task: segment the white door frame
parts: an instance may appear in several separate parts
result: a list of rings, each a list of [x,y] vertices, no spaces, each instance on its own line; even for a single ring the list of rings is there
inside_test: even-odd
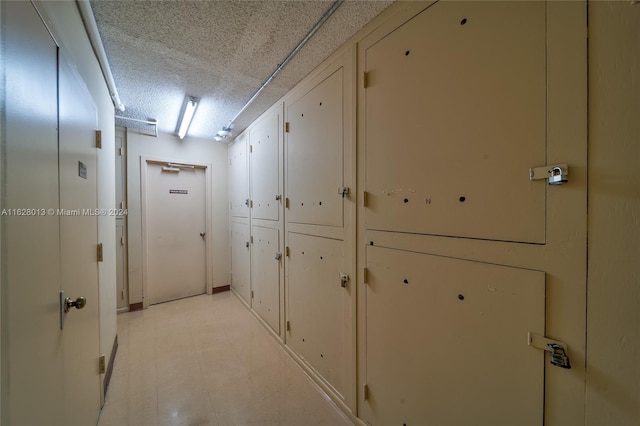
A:
[[[141,217],[142,221],[141,225],[142,237],[142,286],[143,310],[149,307],[148,289],[148,263],[147,208],[147,172],[149,164],[153,164],[168,165],[168,163],[184,165],[204,169],[205,173],[205,231],[207,238],[205,238],[205,259],[206,281],[206,294],[212,294],[213,263],[210,255],[212,252],[212,245],[211,241],[212,229],[211,204],[212,200],[211,175],[211,163],[204,163],[174,159],[141,156],[140,160],[141,180]]]

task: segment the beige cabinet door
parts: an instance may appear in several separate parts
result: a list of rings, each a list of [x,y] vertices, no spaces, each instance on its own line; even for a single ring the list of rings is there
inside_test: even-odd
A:
[[[542,351],[527,346],[526,337],[529,332],[543,336],[545,328],[545,276],[542,272],[369,246],[367,250],[367,381],[369,392],[364,418],[375,424],[503,425],[538,426],[543,424],[544,356]]]
[[[250,131],[250,171],[251,193],[251,218],[278,221],[280,217],[280,200],[282,195],[279,191],[280,186],[281,154],[280,133],[282,121],[282,109],[276,109],[258,122]]]
[[[244,301],[250,305],[251,301],[250,273],[251,269],[250,228],[248,224],[240,222],[231,222],[231,273],[232,275],[231,286]]]
[[[279,230],[260,226],[252,226],[252,234],[253,240],[251,256],[251,267],[253,299],[251,305],[257,314],[278,334],[280,333],[280,268],[282,261],[282,255],[279,250],[280,243]]]
[[[287,103],[286,109],[289,131],[286,142],[287,160],[287,193],[289,200],[288,217],[287,221],[293,223],[312,224],[342,227],[344,222],[343,199],[337,192],[344,184],[343,86],[344,82],[343,68],[339,68],[316,86]]]
[[[150,304],[154,304],[205,293],[206,278],[205,209],[205,169],[200,167],[188,168],[180,168],[147,162],[146,173],[146,194],[145,217],[147,280]]]
[[[107,211],[101,212],[97,210],[97,165],[95,131],[97,127],[97,112],[89,92],[61,52],[59,56],[59,138],[60,222],[61,288],[67,296],[74,300],[80,296],[85,297],[86,305],[81,309],[71,308],[65,316],[62,340],[64,351],[64,409],[66,416],[65,424],[81,426],[95,423],[100,409],[100,374],[98,368],[99,344],[99,309],[97,249],[98,239],[97,219],[99,214],[109,215]]]
[[[342,399],[347,395],[349,379],[348,374],[348,341],[350,337],[347,326],[350,318],[350,297],[347,288],[342,286],[341,275],[345,270],[344,241],[295,233],[289,233],[289,252],[288,273],[289,277],[288,296],[288,319],[290,326],[287,344],[315,370],[322,376]]]
[[[242,133],[229,147],[229,187],[230,213],[232,217],[240,217],[247,218],[249,215],[249,192],[248,163],[248,150],[247,135]]]
[[[528,169],[546,164],[546,129],[545,6],[543,2],[498,2],[494,3],[442,2],[434,5],[366,50],[367,87],[366,92],[366,187],[368,208],[365,213],[366,228],[452,236],[540,243],[545,242],[545,186],[529,180]]]

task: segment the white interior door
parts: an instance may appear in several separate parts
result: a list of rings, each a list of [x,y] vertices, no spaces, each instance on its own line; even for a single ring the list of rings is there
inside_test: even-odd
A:
[[[150,303],[154,304],[205,293],[206,288],[205,199],[205,169],[201,167],[181,168],[148,162],[147,166],[146,185],[146,228],[147,250],[147,285]]]
[[[4,87],[2,156],[6,168],[3,172],[2,228],[3,236],[2,279],[3,283],[2,332],[2,424],[19,425],[89,425],[97,422],[100,405],[98,286],[96,251],[97,237],[96,198],[96,157],[95,146],[96,110],[90,94],[49,35],[33,5],[28,2],[2,2],[3,38],[6,44],[3,54],[3,73],[6,83]],[[72,309],[65,319],[65,327],[61,329],[60,290],[75,298],[86,297],[86,306],[81,310]]]
[[[66,417],[65,426],[95,424],[100,409],[100,374],[98,369],[99,343],[99,311],[97,247],[97,216],[104,213],[97,210],[97,164],[95,138],[95,131],[97,124],[97,112],[91,96],[81,79],[67,62],[62,52],[59,56],[59,139],[60,223],[61,290],[73,300],[81,296],[85,298],[86,304],[80,309],[71,308],[65,316],[62,337],[64,351],[63,380],[65,413],[74,413]]]
[[[4,78],[2,154],[3,158],[2,203],[2,424],[19,425],[64,425],[62,389],[62,345],[59,318],[60,264],[58,219],[55,214],[48,214],[48,209],[57,209],[59,203],[58,182],[57,89],[57,48],[31,3],[25,2],[1,2],[3,39],[2,68]],[[35,216],[16,214],[29,212],[22,209],[34,209]]]

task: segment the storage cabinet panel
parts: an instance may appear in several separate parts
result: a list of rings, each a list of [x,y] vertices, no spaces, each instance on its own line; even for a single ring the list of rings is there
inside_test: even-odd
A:
[[[544,351],[527,345],[527,333],[545,334],[545,276],[542,272],[383,248],[367,246],[366,321],[366,380],[369,390],[368,400],[364,402],[363,418],[373,425],[405,424],[410,425],[543,425],[544,371]]]
[[[250,238],[249,225],[245,223],[231,222],[231,270],[232,276],[231,285],[247,304],[251,304],[250,293]]]
[[[545,243],[545,181],[529,181],[529,168],[546,165],[546,133],[545,2],[438,2],[368,48],[365,53],[366,87],[362,106],[365,110],[365,189],[368,193],[365,226],[369,229],[535,243]]]
[[[339,394],[344,395],[348,386],[347,367],[348,363],[346,347],[349,338],[350,320],[347,288],[341,287],[340,274],[343,270],[344,246],[343,241],[301,234],[289,233],[290,250],[289,261],[288,314],[287,318],[290,322],[288,345],[296,352],[328,382]]]
[[[287,195],[289,199],[288,222],[336,226],[343,226],[343,198],[338,193],[338,188],[343,187],[343,70],[340,68],[308,92],[287,106],[287,120],[290,125],[286,146],[287,154]]]
[[[249,197],[248,172],[247,139],[246,135],[240,135],[229,147],[229,188],[230,212],[232,217],[248,217],[249,210],[248,203]]]
[[[279,192],[279,173],[281,162],[279,147],[281,120],[281,109],[278,109],[262,119],[250,132],[250,155],[251,173],[250,178],[251,184],[252,218],[278,221],[281,202],[275,197],[283,195]]]
[[[252,226],[252,233],[253,238],[252,251],[252,279],[253,299],[252,306],[255,312],[279,335],[280,329],[279,321],[280,315],[279,311],[280,307],[280,293],[279,289],[280,265],[281,260],[275,257],[279,252],[279,230],[257,226]]]

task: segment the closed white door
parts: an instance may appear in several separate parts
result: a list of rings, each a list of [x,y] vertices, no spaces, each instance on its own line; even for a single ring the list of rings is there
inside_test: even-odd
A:
[[[2,215],[3,252],[2,263],[3,308],[2,341],[2,403],[3,425],[90,425],[96,423],[100,407],[99,338],[99,311],[97,267],[96,166],[95,134],[97,115],[91,96],[81,80],[52,40],[33,5],[28,2],[2,2],[4,50],[3,71],[5,80],[2,151],[4,157]],[[75,300],[82,295],[86,301],[85,306],[61,315],[60,291]]]
[[[146,173],[146,200],[147,284],[150,304],[163,302],[205,293],[206,275],[205,177],[205,169],[200,167],[177,167],[148,162]]]
[[[63,373],[62,360],[63,351],[59,321],[60,262],[58,217],[54,214],[59,204],[58,179],[57,100],[57,48],[32,5],[27,2],[1,2],[4,76],[2,154],[3,158],[2,195],[2,375],[2,424],[19,425],[64,425],[62,386]],[[14,214],[31,212],[36,215]]]
[[[61,290],[73,300],[83,296],[87,302],[81,309],[71,308],[65,317],[62,338],[64,349],[63,363],[65,413],[74,413],[65,419],[66,426],[80,426],[94,424],[99,414],[101,398],[100,375],[98,368],[99,345],[98,246],[97,215],[108,213],[97,210],[97,165],[95,135],[97,112],[89,92],[61,52],[59,58],[59,150]]]

